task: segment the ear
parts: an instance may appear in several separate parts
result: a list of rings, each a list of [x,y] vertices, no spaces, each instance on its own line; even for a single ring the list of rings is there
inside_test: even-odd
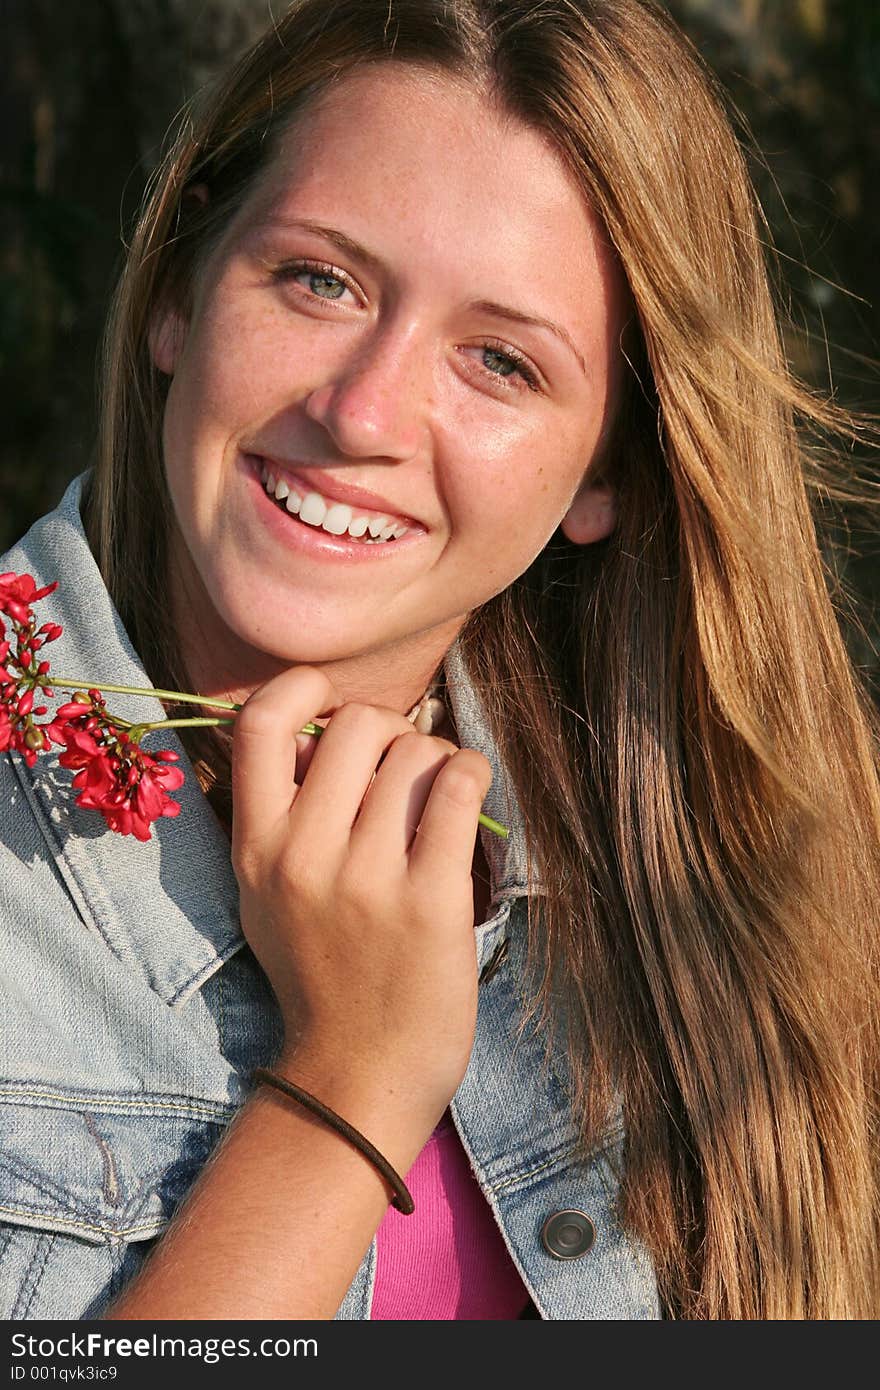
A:
[[[156,308],[153,315],[148,336],[150,355],[157,370],[168,376],[173,376],[185,342],[186,334],[186,323],[177,311],[169,309],[165,310]]]
[[[186,340],[186,320],[176,310],[157,308],[152,316],[148,339],[151,358],[157,370],[172,377]],[[181,212],[184,213],[195,205],[204,206],[209,202],[208,184],[198,183],[186,187],[181,198]]]
[[[582,482],[560,525],[564,535],[575,544],[589,544],[606,538],[613,531],[617,518],[617,496],[613,487],[607,483],[595,481],[591,478]]]

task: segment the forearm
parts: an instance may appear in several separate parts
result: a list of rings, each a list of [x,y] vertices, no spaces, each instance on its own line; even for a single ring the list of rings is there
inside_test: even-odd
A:
[[[247,1103],[143,1269],[104,1316],[109,1319],[331,1319],[335,1314],[392,1199],[389,1187],[370,1162],[337,1133],[294,1102],[268,1089],[259,1089]],[[414,1162],[419,1145],[403,1133],[406,1126],[383,1121],[378,1109],[364,1109],[358,1115],[366,1131],[401,1173]]]
[[[318,669],[301,665],[283,672],[253,694],[235,720],[233,866],[238,880],[241,927],[275,994],[289,1041],[276,1065],[369,1140],[404,1179],[467,1070],[478,1010],[471,868],[479,813],[492,770],[484,756],[418,733],[396,711],[348,703]],[[394,1195],[372,1163],[322,1119],[271,1089],[260,1089],[249,1101],[145,1266],[107,1315],[118,1319],[333,1318]],[[297,732],[330,709],[334,714],[305,770]]]

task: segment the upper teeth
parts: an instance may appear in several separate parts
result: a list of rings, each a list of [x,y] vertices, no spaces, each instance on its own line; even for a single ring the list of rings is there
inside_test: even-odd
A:
[[[300,492],[289,486],[285,480],[276,477],[267,467],[262,470],[263,485],[268,493],[284,503],[288,511],[298,515],[300,520],[334,535],[348,534],[355,538],[362,537],[367,530],[373,540],[384,541],[399,537],[412,529],[384,514],[355,513],[349,505],[326,500],[316,491]]]

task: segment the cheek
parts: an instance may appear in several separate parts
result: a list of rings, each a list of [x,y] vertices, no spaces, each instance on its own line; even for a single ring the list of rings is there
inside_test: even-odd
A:
[[[226,307],[221,298],[215,311],[203,318],[186,354],[190,366],[187,383],[187,394],[209,427],[215,423],[233,429],[237,426],[244,428],[261,418],[295,386],[297,365],[305,356],[291,337],[289,320],[283,315],[253,306]]]
[[[188,395],[185,371],[179,367],[169,386],[163,418],[163,454],[166,478],[172,497],[176,504],[185,481],[195,473],[193,440],[190,425],[194,415]]]
[[[163,449],[166,480],[179,527],[192,543],[200,536],[206,541],[212,530],[212,518],[221,486],[226,443],[230,433],[227,423],[217,417],[211,401],[224,401],[221,379],[214,380],[207,369],[192,374],[187,363],[183,363],[170,384],[163,424]]]
[[[470,447],[466,460],[456,472],[457,487],[453,504],[458,514],[470,517],[476,544],[491,534],[496,545],[506,553],[537,552],[558,527],[584,472],[578,461],[584,454],[585,441],[575,442],[566,432],[542,419],[538,427],[515,432],[509,428],[492,436],[483,433],[482,446]]]
[[[231,324],[227,331],[218,326],[217,331],[192,337],[169,387],[163,426],[166,472],[171,488],[184,489],[197,483],[210,488],[219,473],[230,442],[272,414],[277,407],[284,356],[269,344],[265,350],[253,346],[253,340]]]

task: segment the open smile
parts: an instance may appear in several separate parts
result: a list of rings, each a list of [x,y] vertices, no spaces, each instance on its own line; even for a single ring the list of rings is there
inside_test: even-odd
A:
[[[274,475],[270,463],[257,455],[243,455],[251,485],[258,495],[254,500],[258,510],[275,533],[288,545],[293,545],[319,557],[343,558],[349,560],[385,558],[400,552],[427,535],[424,528],[407,524],[384,513],[362,511],[325,498],[315,490],[302,493]]]

